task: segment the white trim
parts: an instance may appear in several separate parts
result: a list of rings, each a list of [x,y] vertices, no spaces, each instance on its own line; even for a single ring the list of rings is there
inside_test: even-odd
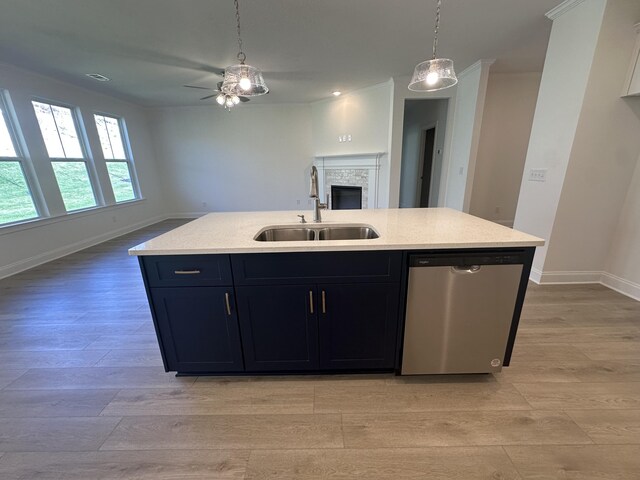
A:
[[[497,60],[493,59],[483,59],[479,60],[465,69],[456,76],[459,78],[461,78],[483,67],[490,67]]]
[[[602,272],[601,280],[601,284],[633,299],[640,301],[640,284],[627,280],[607,272]]]
[[[17,232],[18,231],[41,227],[50,224],[80,218],[85,216],[94,215],[115,209],[133,205],[146,200],[146,198],[139,198],[108,205],[101,205],[73,211],[60,215],[49,217],[40,217],[15,223],[0,225],[0,236]]]
[[[565,0],[564,2],[550,10],[544,15],[551,20],[555,20],[570,10],[584,2],[586,0]]]
[[[540,285],[569,284],[600,284],[617,292],[636,300],[640,301],[640,284],[625,279],[604,271],[579,271],[543,272],[532,267],[530,276],[530,280]]]
[[[63,247],[48,251],[13,263],[0,268],[0,279],[10,276],[65,256],[134,231],[173,217],[169,215],[158,215],[158,216],[115,230],[70,244]]]
[[[540,286],[541,282],[542,272],[532,266],[529,279]]]
[[[540,284],[575,284],[596,283],[600,283],[602,272],[598,271],[558,271],[554,272],[542,272]]]

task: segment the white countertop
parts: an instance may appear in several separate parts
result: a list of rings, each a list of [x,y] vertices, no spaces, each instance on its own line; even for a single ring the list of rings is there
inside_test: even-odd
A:
[[[165,255],[239,253],[255,253],[311,251],[398,250],[540,246],[545,243],[542,239],[448,208],[425,208],[421,209],[375,209],[322,211],[322,224],[311,222],[313,211],[239,212],[211,213],[134,247],[129,250],[129,255]],[[355,240],[328,240],[267,242],[254,240],[255,235],[263,228],[269,226],[301,226],[296,214],[304,214],[308,221],[306,226],[317,227],[336,225],[365,224],[374,228],[380,235],[378,239]]]

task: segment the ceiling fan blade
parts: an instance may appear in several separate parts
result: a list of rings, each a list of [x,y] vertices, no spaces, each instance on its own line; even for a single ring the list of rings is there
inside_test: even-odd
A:
[[[221,90],[223,83],[223,81],[221,81],[217,83],[217,89],[220,90]]]
[[[245,103],[250,101],[250,99],[249,98],[240,96],[241,97],[238,97],[241,102]]]
[[[196,86],[192,85],[183,85],[183,87],[196,89],[211,90],[211,88],[207,87]]]
[[[201,98],[200,100],[204,100],[215,97],[219,94],[217,93],[215,94],[214,94],[207,96]]]

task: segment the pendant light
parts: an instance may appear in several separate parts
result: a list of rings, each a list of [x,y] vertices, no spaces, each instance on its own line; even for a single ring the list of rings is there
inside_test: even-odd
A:
[[[436,52],[437,48],[440,17],[441,0],[437,0],[436,15],[436,20],[433,45],[433,54],[432,59],[420,63],[415,67],[413,75],[408,87],[411,91],[425,92],[436,91],[454,86],[458,81],[454,69],[453,61],[445,58],[437,58]]]
[[[229,96],[256,96],[266,94],[269,90],[263,78],[262,73],[258,68],[245,64],[246,56],[243,51],[242,44],[240,24],[240,18],[238,0],[234,0],[236,15],[238,44],[239,50],[237,57],[240,63],[236,65],[229,66],[225,69],[224,76],[224,80],[221,89],[223,93]]]

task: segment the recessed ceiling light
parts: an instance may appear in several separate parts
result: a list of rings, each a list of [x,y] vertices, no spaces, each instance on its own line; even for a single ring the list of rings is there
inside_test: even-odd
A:
[[[338,91],[334,91],[333,90],[332,95],[336,96],[336,97],[341,95],[342,92]]]
[[[85,75],[98,81],[105,82],[110,80],[109,78],[103,75],[96,73],[87,73],[89,74],[85,74]]]

